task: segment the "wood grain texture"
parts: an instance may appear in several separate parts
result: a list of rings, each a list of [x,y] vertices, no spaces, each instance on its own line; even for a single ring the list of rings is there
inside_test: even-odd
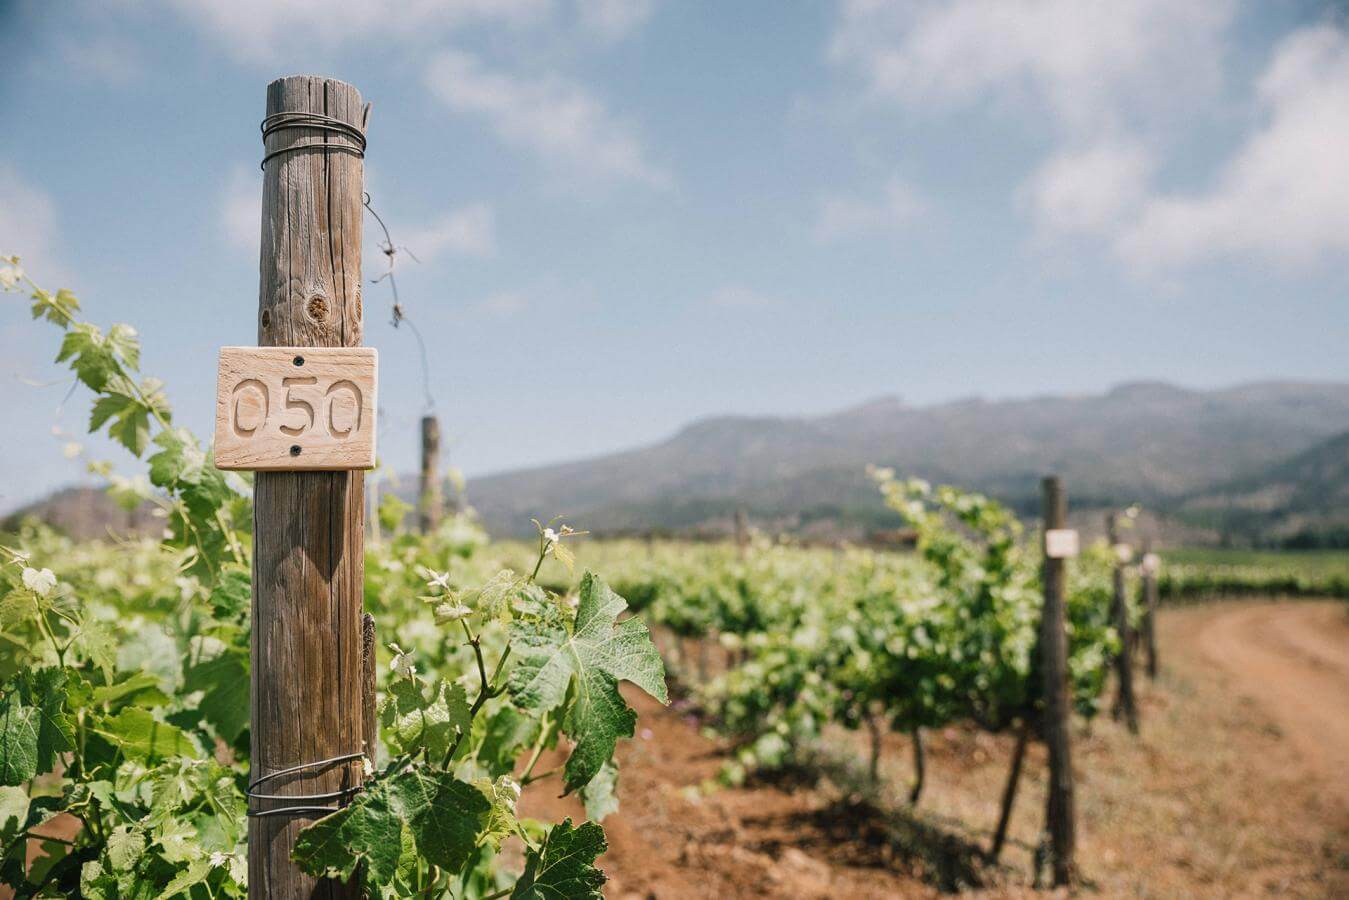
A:
[[[1041,729],[1048,755],[1049,779],[1046,806],[1046,830],[1049,834],[1054,886],[1070,885],[1076,878],[1074,781],[1072,769],[1069,731],[1071,710],[1068,683],[1065,617],[1066,573],[1064,559],[1045,555],[1043,572],[1044,600],[1038,646],[1040,667],[1044,679]],[[1043,518],[1045,531],[1064,528],[1067,516],[1066,496],[1057,477],[1048,477],[1043,480]]]
[[[1108,540],[1117,553],[1112,573],[1113,594],[1111,612],[1112,620],[1121,643],[1120,651],[1114,657],[1117,680],[1117,695],[1113,710],[1115,717],[1124,719],[1130,732],[1136,734],[1140,731],[1133,685],[1133,653],[1134,635],[1130,624],[1126,594],[1125,573],[1126,565],[1131,555],[1131,548],[1121,543],[1118,514],[1110,513],[1106,519]]]
[[[418,520],[420,533],[426,534],[438,527],[443,514],[443,501],[438,469],[440,450],[440,431],[437,416],[428,415],[421,418],[421,464],[419,482]]]
[[[1158,590],[1158,574],[1161,560],[1152,552],[1150,540],[1144,543],[1144,552],[1141,567],[1141,589],[1144,614],[1142,625],[1142,635],[1144,647],[1147,673],[1150,679],[1155,680],[1158,674],[1158,655],[1156,635],[1156,619],[1159,599]]]
[[[361,702],[362,730],[365,753],[372,762],[376,759],[378,739],[377,708],[377,672],[376,665],[377,639],[374,618],[368,612],[362,615],[362,629],[361,670],[362,694]]]
[[[252,776],[363,750],[362,625],[364,478],[360,471],[259,472],[254,485],[254,524],[251,747]],[[355,347],[361,342],[361,257],[363,165],[357,154],[308,149],[269,159],[264,172],[257,340],[261,345],[292,347]],[[290,858],[296,835],[309,817],[282,815],[249,820],[249,897],[282,900],[359,897],[359,887],[304,875]],[[266,112],[318,112],[362,126],[365,112],[359,91],[343,82],[311,76],[290,76],[268,85]],[[363,774],[359,761],[279,779],[271,784],[274,794],[331,792],[358,784]],[[267,138],[266,151],[310,142],[348,143],[342,136],[302,128],[276,132]],[[261,800],[260,810],[287,804]]]
[[[377,385],[377,353],[373,348],[227,347],[220,350],[216,404],[215,459],[217,468],[230,470],[299,471],[349,470],[374,468],[376,456]]]

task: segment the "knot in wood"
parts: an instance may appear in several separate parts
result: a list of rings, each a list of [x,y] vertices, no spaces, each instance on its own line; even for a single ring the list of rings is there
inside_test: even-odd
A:
[[[328,312],[328,304],[326,299],[318,295],[316,295],[310,298],[306,306],[306,310],[310,318],[318,323],[326,320]]]

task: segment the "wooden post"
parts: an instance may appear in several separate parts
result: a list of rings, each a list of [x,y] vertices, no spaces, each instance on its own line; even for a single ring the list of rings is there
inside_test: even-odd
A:
[[[735,511],[734,518],[734,533],[738,556],[742,559],[746,557],[749,539],[746,509],[742,506],[738,506]]]
[[[365,697],[362,682],[362,627],[364,475],[359,471],[259,472],[255,480],[251,705],[251,778],[255,779],[288,768],[362,752]],[[263,189],[258,338],[261,346],[355,347],[362,343],[361,271],[363,163],[352,136],[324,129],[287,127],[266,135]],[[306,876],[290,858],[298,831],[317,814],[289,813],[249,819],[249,896],[255,900],[308,900],[313,897],[357,898],[360,886]],[[316,113],[364,129],[365,108],[358,90],[344,82],[313,76],[288,76],[268,85],[266,114]],[[350,789],[362,780],[362,766],[358,758],[269,780],[266,793],[285,795],[319,794]],[[298,801],[254,801],[258,811],[303,804]],[[346,149],[313,149],[316,144]]]
[[[1017,731],[1017,736],[1007,781],[1003,792],[999,818],[988,855],[990,862],[997,864],[1001,854],[1009,827],[1027,745],[1032,729],[1032,718],[1028,715],[1022,719]]]
[[[1152,552],[1150,538],[1144,542],[1143,553],[1143,563],[1141,575],[1141,588],[1144,611],[1143,636],[1146,669],[1149,679],[1156,680],[1158,672],[1158,657],[1156,639],[1156,619],[1158,606],[1157,559]]]
[[[377,684],[376,654],[377,650],[375,622],[372,615],[366,613],[362,615],[361,674],[361,696],[362,738],[365,755],[372,763],[376,762],[378,747],[378,731],[376,698]]]
[[[1132,640],[1125,586],[1125,560],[1117,553],[1113,569],[1113,586],[1112,617],[1121,642],[1121,647],[1115,658],[1117,681],[1117,698],[1114,710],[1116,717],[1123,716],[1130,732],[1137,735],[1139,727],[1133,687],[1133,655],[1131,651]],[[1120,548],[1120,539],[1117,513],[1112,512],[1107,515],[1107,536],[1113,552]]]
[[[440,433],[437,416],[427,415],[421,419],[421,463],[419,483],[419,497],[418,512],[419,530],[423,535],[432,531],[440,524],[443,513],[443,504],[441,486],[438,474],[438,465],[440,449]]]
[[[1043,733],[1048,752],[1049,782],[1046,815],[1046,829],[1049,833],[1054,886],[1069,885],[1075,879],[1075,819],[1069,730],[1071,710],[1067,674],[1067,641],[1065,625],[1065,559],[1045,555],[1043,576],[1044,598],[1039,645],[1043,678]],[[1065,528],[1067,510],[1066,498],[1058,477],[1047,477],[1042,481],[1044,530]]]
[[[925,753],[921,728],[915,725],[911,733],[913,748],[914,774],[914,780],[909,797],[910,806],[916,806],[920,799],[925,785]]]

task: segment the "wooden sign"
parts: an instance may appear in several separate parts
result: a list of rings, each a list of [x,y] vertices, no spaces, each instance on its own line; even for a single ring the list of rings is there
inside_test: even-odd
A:
[[[217,468],[226,470],[305,471],[369,469],[375,466],[376,436],[377,351],[372,348],[262,347],[225,347],[220,350],[216,405],[215,460]]]
[[[1047,529],[1044,534],[1044,551],[1046,556],[1052,559],[1062,559],[1076,557],[1079,553],[1079,540],[1078,531],[1071,529]]]

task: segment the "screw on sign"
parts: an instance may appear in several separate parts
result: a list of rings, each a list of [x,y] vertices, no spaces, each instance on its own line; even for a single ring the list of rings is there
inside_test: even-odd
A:
[[[373,348],[310,348],[262,347],[227,347],[221,349],[218,376],[216,414],[216,463],[219,468],[270,471],[313,471],[365,469],[374,467],[376,450],[377,354]]]

